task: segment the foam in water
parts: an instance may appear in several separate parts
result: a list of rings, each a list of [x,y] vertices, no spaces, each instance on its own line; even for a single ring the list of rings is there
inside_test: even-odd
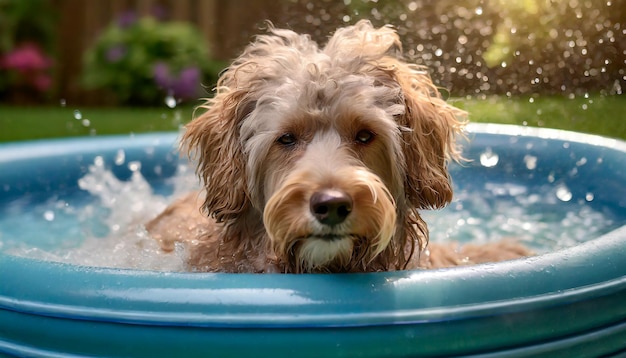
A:
[[[45,202],[33,205],[19,200],[6,207],[0,221],[0,249],[11,254],[80,265],[167,271],[183,271],[186,254],[184,246],[180,243],[172,254],[162,252],[155,240],[151,239],[143,225],[163,210],[173,200],[198,187],[198,181],[187,164],[180,164],[176,176],[169,179],[174,188],[173,193],[167,196],[157,194],[140,172],[141,162],[124,163],[125,157],[122,150],[116,154],[115,165],[126,164],[133,174],[128,181],[121,181],[106,167],[102,158],[97,157],[86,175],[79,180],[79,187],[92,196],[82,201],[52,198]],[[421,212],[429,225],[432,241],[457,240],[463,242],[487,242],[505,238],[518,239],[540,253],[571,246],[610,231],[614,223],[609,216],[583,203],[573,203],[567,187],[560,185],[546,185],[537,192],[530,193],[525,186],[511,183],[486,182],[480,190],[473,188],[458,188],[453,203],[443,210]]]
[[[110,170],[105,167],[103,158],[97,156],[87,174],[79,180],[79,187],[91,194],[93,199],[85,203],[53,199],[33,207],[27,203],[18,201],[11,204],[7,210],[8,214],[0,222],[0,228],[14,227],[19,228],[15,233],[8,230],[0,230],[0,247],[10,254],[40,259],[88,266],[170,271],[184,271],[185,250],[182,245],[177,245],[173,253],[164,253],[144,229],[144,224],[165,209],[172,199],[198,186],[197,181],[187,166],[180,164],[176,178],[171,179],[174,186],[173,194],[167,197],[154,193],[153,189],[140,172],[141,162],[131,162],[127,164],[132,173],[128,181],[119,180]],[[32,246],[28,237],[41,241],[41,235],[51,237],[52,242],[48,243],[44,239],[42,245]],[[120,150],[115,159],[115,165],[123,165],[124,153]]]

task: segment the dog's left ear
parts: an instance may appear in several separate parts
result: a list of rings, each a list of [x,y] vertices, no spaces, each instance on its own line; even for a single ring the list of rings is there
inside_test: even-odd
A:
[[[397,119],[403,138],[403,150],[406,162],[405,191],[410,202],[415,207],[421,209],[436,209],[444,207],[452,200],[453,193],[451,181],[447,167],[449,161],[462,159],[456,143],[457,138],[463,130],[467,113],[446,103],[426,72],[422,68],[391,59],[395,63],[388,64],[395,81],[399,84],[405,107],[405,113]]]

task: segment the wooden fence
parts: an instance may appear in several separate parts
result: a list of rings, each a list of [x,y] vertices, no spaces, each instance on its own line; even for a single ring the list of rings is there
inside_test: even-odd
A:
[[[58,52],[56,69],[58,97],[64,99],[69,103],[84,105],[99,105],[111,103],[104,93],[97,91],[87,91],[80,84],[83,54],[92,44],[102,30],[123,13],[133,11],[139,16],[158,13],[170,20],[188,21],[196,25],[202,32],[214,57],[226,60],[232,58],[249,40],[251,35],[257,32],[261,22],[267,19],[275,19],[279,11],[281,0],[263,0],[257,1],[235,0],[92,0],[51,0],[58,13],[58,25],[57,30]]]

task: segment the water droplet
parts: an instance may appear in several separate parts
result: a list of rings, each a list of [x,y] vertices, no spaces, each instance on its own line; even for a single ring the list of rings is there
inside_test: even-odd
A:
[[[177,103],[175,98],[171,95],[169,95],[165,97],[165,104],[170,108],[175,108]]]
[[[60,99],[60,101],[59,102],[61,107],[66,107],[66,100],[64,99]]]
[[[526,165],[527,169],[532,170],[536,169],[537,163],[537,157],[531,155],[528,155],[524,156],[524,161]]]
[[[125,154],[124,150],[120,149],[116,154],[115,160],[115,164],[117,165],[121,165],[124,164],[125,160]]]
[[[82,118],[82,114],[79,110],[75,110],[73,115],[76,120],[81,120]]]
[[[85,127],[89,127],[90,125],[91,124],[89,119],[83,119],[81,122],[81,124]]]
[[[182,126],[182,114],[180,110],[178,110],[174,112],[174,114],[173,123],[179,125],[177,126]]]
[[[590,193],[587,193],[585,197],[586,201],[590,202],[594,200],[594,194],[589,192]]]
[[[483,11],[482,7],[477,7],[475,10],[475,14],[478,15],[482,15]]]
[[[129,162],[128,167],[132,172],[136,172],[140,170],[141,168],[141,162],[137,161],[131,161],[133,162]]]
[[[104,160],[102,156],[96,156],[94,159],[94,166],[99,167],[103,167],[104,165]]]
[[[558,199],[562,201],[567,202],[571,200],[573,196],[570,190],[566,186],[562,184],[557,187],[556,191],[556,195]]]
[[[492,167],[496,166],[499,160],[499,158],[498,154],[492,152],[491,148],[487,148],[487,150],[480,155],[480,164],[486,167]]]
[[[49,210],[48,210],[44,212],[43,216],[46,221],[53,221],[55,218],[55,213],[53,211]]]

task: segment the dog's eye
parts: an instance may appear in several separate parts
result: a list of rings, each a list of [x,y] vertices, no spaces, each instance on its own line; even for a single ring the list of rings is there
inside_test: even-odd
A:
[[[287,146],[292,145],[296,143],[296,136],[291,133],[286,133],[282,135],[277,139],[277,142],[283,145]]]
[[[374,133],[368,130],[360,130],[356,135],[355,140],[360,143],[365,144],[367,144],[371,142],[374,138]]]

